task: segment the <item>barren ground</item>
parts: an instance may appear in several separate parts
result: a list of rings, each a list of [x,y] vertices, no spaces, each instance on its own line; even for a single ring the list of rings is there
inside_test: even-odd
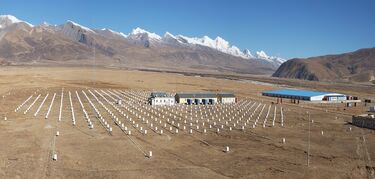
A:
[[[109,69],[38,67],[1,67],[0,72],[0,93],[3,97],[0,102],[1,107],[0,134],[0,178],[233,178],[374,178],[375,159],[375,133],[371,130],[358,128],[350,125],[351,115],[364,113],[367,108],[361,104],[355,108],[345,108],[342,104],[329,106],[302,104],[297,106],[286,102],[277,106],[285,108],[285,122],[283,128],[279,125],[264,128],[260,125],[253,129],[225,131],[218,133],[210,131],[206,134],[196,132],[192,134],[188,132],[143,135],[135,133],[132,137],[145,151],[153,151],[153,156],[149,158],[145,157],[129,138],[117,128],[113,128],[113,135],[109,135],[97,122],[94,130],[87,127],[77,100],[73,101],[77,120],[77,126],[71,125],[71,116],[68,96],[64,96],[64,104],[61,123],[57,121],[61,89],[72,92],[76,90],[89,89],[152,90],[172,92],[187,91],[234,91],[240,100],[251,100],[270,104],[273,99],[260,96],[260,92],[264,90],[276,89],[281,87],[266,84],[207,77],[186,76],[177,74]],[[41,98],[25,116],[22,112],[13,111],[33,93],[43,95],[57,93],[55,104],[48,119],[44,119],[51,97],[47,100],[36,117],[32,115],[41,103]],[[310,166],[307,166],[308,132],[308,122],[307,111],[309,111],[312,119],[310,137]],[[57,161],[51,160],[54,145],[59,156]],[[369,97],[369,91],[354,91],[360,96]],[[94,119],[93,111],[85,100],[85,106]],[[222,152],[225,146],[230,146],[230,153]],[[56,130],[60,130],[60,136],[55,137]],[[281,143],[282,138],[286,138],[286,144]],[[345,85],[339,91],[347,91]],[[315,88],[320,88],[318,82]],[[6,115],[7,121],[3,120]]]

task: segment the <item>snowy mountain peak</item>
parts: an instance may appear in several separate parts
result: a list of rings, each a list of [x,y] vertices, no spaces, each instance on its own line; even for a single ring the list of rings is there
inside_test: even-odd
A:
[[[59,26],[55,24],[51,24],[45,21],[44,21],[38,26],[45,27],[49,27],[58,29],[59,27]]]
[[[217,43],[229,44],[229,42],[219,36],[217,36],[215,40]]]
[[[182,44],[186,44],[183,42],[184,40],[178,36],[176,36],[168,32],[166,32],[162,38],[162,42],[166,44],[169,44],[173,46]]]
[[[65,25],[67,25],[71,26],[72,29],[77,29],[82,30],[88,32],[95,33],[94,31],[89,28],[74,22],[70,20],[68,20]]]
[[[133,29],[131,33],[127,36],[142,36],[147,35],[148,39],[149,38],[160,40],[161,38],[160,36],[154,33],[152,33],[138,27],[134,29]]]
[[[107,28],[104,28],[100,30],[94,30],[98,33],[106,37],[118,37],[127,38],[127,34],[126,36],[125,34],[121,32],[117,32]]]
[[[41,25],[42,26],[50,26],[50,24],[48,22],[44,21],[43,22]]]
[[[133,29],[131,33],[133,35],[144,33],[150,33],[145,30],[138,27],[134,29]]]
[[[23,22],[14,16],[10,15],[0,15],[0,19],[3,20],[7,20],[12,23],[14,23]]]
[[[231,48],[229,44],[229,42],[218,36],[215,40],[216,44],[216,46],[220,47],[221,48]]]
[[[170,37],[176,39],[176,37],[172,34],[168,32],[167,31],[164,35],[164,37]]]
[[[258,51],[256,52],[257,58],[264,59],[269,59],[269,56],[263,51]]]
[[[178,35],[177,38],[178,38],[180,43],[185,43],[190,44],[203,46],[211,48],[227,54],[243,58],[247,58],[240,50],[240,49],[235,46],[231,46],[228,41],[220,37],[216,37],[215,39],[211,39],[211,38],[207,36],[203,36],[202,38],[192,37],[194,38],[187,37],[180,35]]]
[[[55,28],[56,30],[57,31],[61,33],[68,38],[69,38],[75,41],[90,45],[94,44],[94,40],[91,35],[92,34],[96,34],[96,32],[86,27],[72,21],[68,20],[66,23]]]
[[[280,65],[287,60],[284,59],[279,57],[272,56],[268,56],[264,51],[257,51],[256,54],[256,58],[268,61],[269,62],[274,63]]]
[[[148,48],[152,46],[153,44],[157,44],[161,42],[162,38],[158,35],[154,33],[152,33],[138,27],[134,29],[133,29],[131,33],[126,37],[130,40],[135,44],[141,45]]]
[[[202,36],[204,37],[200,40],[208,41],[212,41],[212,39],[208,36],[204,35],[206,36]]]
[[[202,37],[189,37],[181,35],[174,35],[167,31],[162,37],[155,33],[150,32],[138,27],[134,29],[128,34],[126,35],[120,32],[117,32],[108,28],[98,29],[91,29],[70,20],[65,23],[60,25],[51,25],[45,22],[37,26],[35,29],[40,30],[59,33],[72,40],[92,46],[103,39],[118,40],[120,39],[128,42],[146,47],[158,48],[169,47],[182,49],[183,48],[187,48],[191,50],[201,50],[216,53],[224,53],[228,55],[238,57],[244,60],[255,60],[276,66],[286,61],[282,58],[268,55],[263,51],[258,51],[253,55],[250,51],[246,49],[242,51],[237,47],[231,44],[223,38],[219,36],[213,39],[206,35]],[[33,25],[24,21],[20,20],[14,16],[10,15],[0,15],[0,31],[13,24],[22,23],[22,28],[25,25],[30,27],[34,27]],[[5,29],[3,33],[7,33]]]
[[[0,28],[4,28],[16,23],[20,23],[22,22],[27,24],[28,26],[33,27],[33,25],[27,22],[20,20],[14,16],[10,15],[0,15]]]
[[[251,54],[250,50],[246,49],[243,51],[243,54],[248,58],[253,58],[255,57]]]

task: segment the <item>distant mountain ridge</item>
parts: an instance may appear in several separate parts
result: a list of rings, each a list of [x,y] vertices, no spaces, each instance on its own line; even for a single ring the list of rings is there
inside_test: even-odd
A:
[[[330,55],[315,57],[304,59],[293,59],[289,60],[281,65],[272,76],[276,77],[291,78],[308,80],[317,81],[346,81],[369,82],[375,82],[375,47],[373,48],[367,48],[358,50],[353,52],[335,55]]]
[[[43,23],[35,26],[10,15],[2,15],[0,18],[0,61],[12,64],[29,63],[66,63],[70,62],[75,64],[88,63],[93,57],[94,52],[99,64],[104,65],[114,65],[151,68],[174,68],[178,69],[185,68],[200,70],[223,71],[262,74],[272,73],[285,60],[279,57],[268,56],[265,52],[261,51],[253,55],[246,49],[242,51],[220,37],[213,39],[207,36],[201,38],[176,35],[166,32],[163,37],[139,28],[135,28],[128,34],[117,32],[107,28],[99,29],[91,29],[72,21],[68,21],[61,25],[51,25],[47,23]]]

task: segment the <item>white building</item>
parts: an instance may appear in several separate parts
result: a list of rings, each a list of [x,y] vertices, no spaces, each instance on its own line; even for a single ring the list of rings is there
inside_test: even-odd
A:
[[[294,89],[279,89],[281,90],[277,90],[267,91],[263,92],[262,95],[265,96],[281,98],[285,98],[297,100],[314,101],[338,101],[336,102],[346,101],[348,97],[347,96],[343,94],[326,92],[313,91]]]
[[[176,101],[180,104],[185,104],[190,105],[194,104],[195,105],[213,105],[217,103],[218,101],[217,95],[215,93],[209,92],[194,92],[188,93],[184,92],[182,93],[177,93],[175,96]]]
[[[193,105],[191,104],[198,105],[214,105],[218,103],[225,104],[236,103],[236,98],[234,94],[232,93],[222,93],[204,92],[193,92],[189,93],[177,93],[175,96],[176,102],[180,104],[184,104]]]
[[[236,103],[236,98],[234,94],[232,93],[219,93],[217,94],[219,102],[223,104],[227,104]]]
[[[153,92],[149,98],[149,104],[154,105],[174,105],[175,103],[175,98],[173,96],[166,94],[168,93],[160,92]]]

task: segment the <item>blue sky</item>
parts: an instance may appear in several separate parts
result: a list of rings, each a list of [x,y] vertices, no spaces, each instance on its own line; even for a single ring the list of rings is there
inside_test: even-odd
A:
[[[152,0],[114,1],[108,0],[104,1],[74,0],[55,1],[39,0],[28,1],[10,0],[0,0],[0,14],[10,14],[33,24],[39,24],[46,21],[52,24],[62,24],[67,20],[71,20],[91,28],[110,28],[117,31],[128,33],[135,27],[140,27],[163,36],[166,31],[176,34],[182,34],[188,36],[200,36],[207,35],[213,38],[220,36],[242,49],[247,48],[253,51],[264,50],[270,55],[280,56],[284,58],[305,57],[346,52],[367,47],[375,47],[375,0],[369,0],[261,0]]]

